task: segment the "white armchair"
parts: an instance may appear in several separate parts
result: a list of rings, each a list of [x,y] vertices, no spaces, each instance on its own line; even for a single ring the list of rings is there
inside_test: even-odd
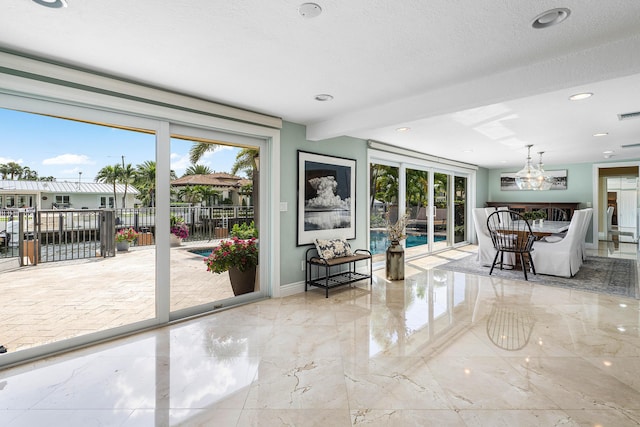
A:
[[[531,254],[538,274],[542,274],[567,277],[571,277],[578,272],[582,264],[581,240],[584,219],[589,214],[583,210],[576,210],[573,215],[569,228],[564,238],[557,242],[536,241],[533,246],[533,250]]]
[[[586,250],[586,237],[593,214],[593,208],[587,208],[582,210],[586,213],[583,219],[583,226],[581,230],[580,245],[580,255],[583,261],[587,259]]]
[[[478,241],[478,263],[483,266],[491,266],[495,257],[496,252],[487,227],[487,220],[488,216],[486,210],[483,208],[474,208],[472,212],[473,219]],[[492,212],[496,211],[492,208]]]

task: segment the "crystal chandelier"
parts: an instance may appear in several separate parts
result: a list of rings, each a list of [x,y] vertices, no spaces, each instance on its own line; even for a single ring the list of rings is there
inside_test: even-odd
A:
[[[531,161],[530,150],[533,144],[527,145],[528,153],[523,169],[517,172],[515,178],[515,183],[520,190],[538,190],[544,181],[542,173],[539,170]]]
[[[541,175],[539,178],[540,184],[537,190],[550,190],[554,182],[554,177],[550,176],[545,172],[543,163],[542,158],[543,152],[538,152],[539,156],[538,170]]]

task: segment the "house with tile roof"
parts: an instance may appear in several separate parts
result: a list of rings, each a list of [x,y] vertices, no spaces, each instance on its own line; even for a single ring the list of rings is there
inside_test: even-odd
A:
[[[232,205],[240,206],[244,204],[250,205],[250,199],[249,195],[244,194],[243,188],[253,184],[251,180],[243,178],[224,172],[215,172],[211,174],[202,174],[186,175],[171,182],[172,188],[177,189],[192,186],[205,186],[210,187],[221,195],[217,198],[217,202],[221,202],[225,200],[230,200]]]

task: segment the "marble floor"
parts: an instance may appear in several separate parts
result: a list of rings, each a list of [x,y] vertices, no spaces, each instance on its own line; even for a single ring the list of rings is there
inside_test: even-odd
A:
[[[640,301],[439,270],[437,264],[469,254],[471,246],[408,262],[405,281],[387,282],[381,269],[376,273],[374,284],[333,290],[327,300],[320,289],[284,298],[265,300],[0,371],[0,419],[3,426],[446,426],[640,426]],[[634,245],[601,246],[598,255],[636,258]]]

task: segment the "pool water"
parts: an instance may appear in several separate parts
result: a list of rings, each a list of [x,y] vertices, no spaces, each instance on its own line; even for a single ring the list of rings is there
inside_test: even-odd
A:
[[[384,253],[389,245],[386,233],[382,231],[370,231],[370,250],[372,254]],[[428,243],[427,234],[416,234],[412,235],[408,235],[406,239],[406,247],[413,247],[426,244]],[[434,236],[434,242],[446,240],[446,236]]]
[[[213,249],[214,248],[208,248],[206,249],[197,249],[189,250],[189,252],[200,256],[207,257],[210,255]]]

